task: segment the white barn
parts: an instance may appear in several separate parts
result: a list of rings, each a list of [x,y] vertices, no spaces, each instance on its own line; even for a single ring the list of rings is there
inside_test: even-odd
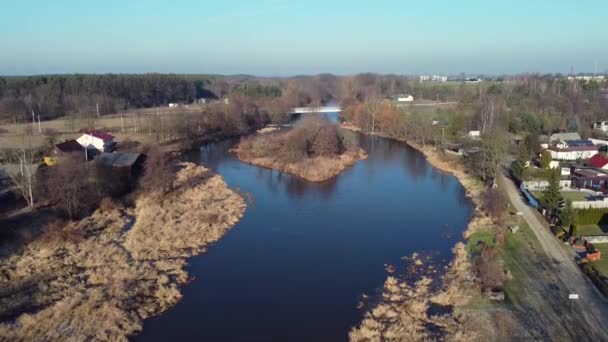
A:
[[[88,150],[97,150],[101,152],[112,152],[114,147],[114,136],[104,132],[98,131],[86,131],[82,136],[77,139],[78,143]]]

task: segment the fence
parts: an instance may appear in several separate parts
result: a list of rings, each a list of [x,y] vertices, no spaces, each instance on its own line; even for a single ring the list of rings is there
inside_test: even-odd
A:
[[[608,208],[608,200],[602,200],[604,201],[597,200],[599,201],[574,201],[573,200],[572,205],[574,209],[599,209]]]
[[[535,180],[531,181],[526,181],[522,182],[522,185],[527,189],[531,191],[536,191],[543,190],[547,188],[549,184],[549,182],[545,180]],[[566,189],[571,188],[571,180],[560,180],[559,185],[560,185],[560,189]]]
[[[522,182],[520,185],[520,189],[532,207],[537,208],[539,207],[539,204],[535,197],[532,195],[530,193],[526,187],[525,182]]]

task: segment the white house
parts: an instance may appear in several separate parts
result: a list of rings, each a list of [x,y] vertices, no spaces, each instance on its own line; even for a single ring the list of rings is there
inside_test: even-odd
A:
[[[472,138],[480,138],[480,131],[478,130],[472,130],[468,132],[468,136]]]
[[[549,148],[553,160],[573,161],[581,159],[588,159],[597,154],[599,152],[595,146],[591,147],[585,146],[576,147],[561,149],[553,148]]]
[[[169,108],[175,108],[179,107],[179,104],[175,103],[170,103],[168,104]]]
[[[76,140],[79,144],[88,150],[97,150],[101,152],[112,152],[114,147],[114,137],[107,133],[94,130],[89,131],[85,131],[83,135]]]
[[[396,101],[399,102],[413,102],[414,100],[413,96],[411,95],[399,95],[396,97]]]

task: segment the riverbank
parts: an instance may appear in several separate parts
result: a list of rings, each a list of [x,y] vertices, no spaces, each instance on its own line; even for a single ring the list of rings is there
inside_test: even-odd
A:
[[[136,199],[134,209],[117,205],[96,210],[92,215],[80,221],[69,223],[58,230],[61,238],[46,236],[31,242],[18,253],[0,261],[0,308],[3,316],[14,316],[15,320],[0,325],[0,336],[9,340],[62,340],[79,339],[124,340],[141,330],[143,319],[159,314],[177,303],[181,298],[180,287],[190,279],[185,269],[187,258],[205,252],[209,245],[221,238],[242,216],[246,207],[244,199],[236,192],[228,188],[222,177],[201,166],[183,162],[175,177],[174,190],[159,200],[141,195]]]
[[[473,297],[478,297],[478,286],[474,280],[471,261],[467,252],[465,243],[457,242],[453,249],[454,257],[441,280],[441,288],[435,292],[430,290],[431,279],[422,271],[422,277],[413,284],[408,284],[406,280],[389,276],[385,283],[379,303],[366,313],[360,325],[352,329],[348,336],[351,341],[398,340],[405,336],[411,336],[412,340],[441,339],[460,341],[483,340],[493,328],[477,329],[469,323],[474,320],[474,316],[481,317],[487,322],[492,314],[481,310],[472,314],[464,309]],[[411,142],[403,141],[423,154],[429,163],[438,170],[454,175],[467,192],[467,197],[474,203],[474,213],[463,234],[465,241],[477,231],[493,226],[494,222],[481,208],[481,197],[485,187],[480,181],[468,173],[457,157],[445,155],[429,145],[424,146]],[[421,260],[411,257],[412,267],[424,267]],[[356,126],[342,124],[341,128],[361,132]],[[431,307],[444,307],[446,312],[435,314]],[[380,133],[373,134],[390,139],[395,139]],[[513,318],[507,314],[502,316],[511,322]]]

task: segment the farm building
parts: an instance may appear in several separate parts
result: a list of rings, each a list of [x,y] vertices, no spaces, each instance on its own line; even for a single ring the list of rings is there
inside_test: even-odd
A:
[[[133,189],[137,179],[142,174],[144,159],[144,155],[137,153],[124,153],[117,152],[113,153],[101,153],[96,159],[96,167],[100,170],[99,177],[101,183],[105,183],[106,187],[114,195],[120,195]]]
[[[115,143],[114,142],[114,136],[101,131],[91,130],[89,131],[84,131],[82,136],[77,139],[78,143],[88,150],[96,150],[100,152],[109,152],[113,151]]]

